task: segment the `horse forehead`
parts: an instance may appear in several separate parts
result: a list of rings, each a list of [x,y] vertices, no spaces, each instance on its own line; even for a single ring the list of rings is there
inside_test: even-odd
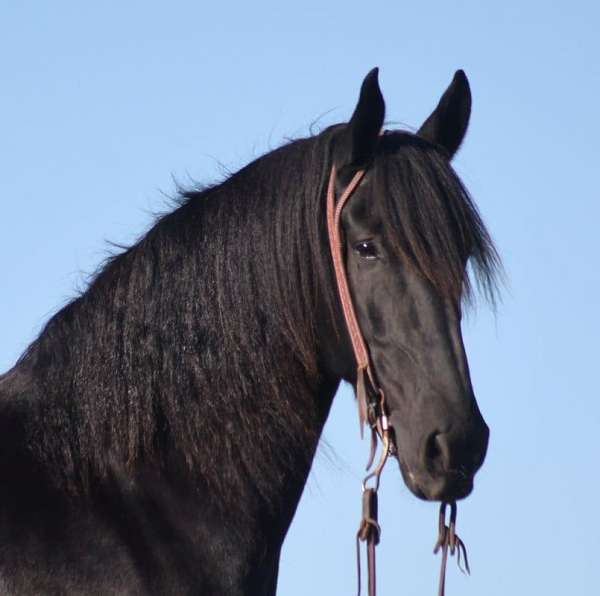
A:
[[[349,200],[342,212],[342,221],[345,226],[358,227],[367,227],[371,228],[381,224],[385,202],[380,194],[376,189],[372,172],[368,171],[360,185]]]

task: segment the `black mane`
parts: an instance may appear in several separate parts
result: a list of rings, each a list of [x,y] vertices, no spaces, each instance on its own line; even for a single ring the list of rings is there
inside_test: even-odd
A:
[[[317,382],[315,305],[324,286],[318,276],[328,270],[328,256],[322,252],[319,230],[322,198],[331,162],[331,132],[311,138],[295,141],[255,161],[218,186],[184,194],[177,210],[161,218],[137,244],[110,260],[81,295],[54,316],[22,357],[19,365],[29,368],[47,393],[40,405],[40,427],[48,430],[36,439],[32,448],[53,465],[56,481],[80,492],[107,473],[111,458],[127,469],[145,461],[166,465],[162,454],[169,453],[171,467],[175,460],[233,501],[247,481],[230,477],[233,472],[252,477],[252,484],[266,492],[279,479],[271,477],[274,470],[296,466],[276,444],[289,444],[291,452],[315,439],[305,436],[315,413],[304,396]],[[263,447],[261,457],[248,460],[243,446],[251,443]],[[221,477],[226,462],[234,460],[240,465],[228,467],[228,478]]]
[[[500,259],[476,207],[459,178],[449,166],[444,150],[414,135],[402,131],[383,135],[379,148],[379,159],[375,160],[374,175],[377,196],[385,198],[389,238],[394,238],[401,253],[414,266],[444,295],[458,301],[462,297],[469,301],[474,294],[465,264],[469,264],[479,290],[494,304],[497,292],[496,281],[501,270]]]
[[[319,384],[317,303],[338,307],[330,281],[330,258],[323,241],[325,188],[332,163],[336,126],[318,135],[289,143],[248,165],[223,183],[205,190],[182,193],[179,208],[160,219],[140,241],[109,261],[82,294],[53,317],[19,362],[31,372],[46,394],[40,401],[38,433],[32,433],[31,448],[52,467],[55,483],[81,493],[109,472],[112,460],[125,470],[133,470],[140,462],[183,470],[204,482],[227,502],[234,502],[249,485],[265,496],[282,480],[282,470],[292,473],[298,466],[287,454],[301,451],[310,466],[314,436],[306,436],[319,407],[306,397]],[[470,255],[485,288],[491,289],[498,256],[470,198],[440,151],[408,133],[383,136],[374,168],[378,195],[386,197],[389,221],[407,258],[445,293],[467,288],[463,265]],[[261,452],[250,459],[244,446],[252,443]]]

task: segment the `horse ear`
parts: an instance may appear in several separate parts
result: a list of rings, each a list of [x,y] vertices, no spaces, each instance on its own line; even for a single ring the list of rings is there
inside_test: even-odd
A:
[[[349,166],[354,167],[361,167],[367,165],[373,158],[385,115],[385,105],[378,81],[378,68],[374,68],[366,75],[361,87],[359,99],[353,114],[344,131],[336,161],[339,169]]]
[[[462,143],[468,126],[471,109],[471,94],[469,84],[464,71],[458,69],[452,81],[433,112],[422,125],[417,134],[421,137],[445,148],[451,159]]]

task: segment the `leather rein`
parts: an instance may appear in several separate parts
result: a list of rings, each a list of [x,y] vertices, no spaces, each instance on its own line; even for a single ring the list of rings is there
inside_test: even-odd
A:
[[[360,169],[355,173],[337,201],[335,195],[336,169],[334,164],[331,170],[328,184],[326,206],[328,237],[338,292],[357,367],[355,388],[358,406],[361,437],[366,422],[371,430],[371,446],[366,469],[368,473],[362,483],[362,516],[356,537],[358,596],[361,592],[360,541],[367,542],[368,596],[376,596],[376,581],[375,548],[380,539],[381,531],[378,521],[378,503],[377,494],[380,482],[380,476],[389,456],[395,454],[396,448],[390,431],[387,406],[384,391],[377,383],[366,343],[360,329],[349,288],[344,261],[344,248],[342,240],[341,218],[342,210],[362,181],[366,173],[366,169]],[[445,572],[448,552],[453,556],[456,551],[459,568],[464,571],[460,564],[462,553],[465,563],[465,571],[470,572],[465,545],[455,532],[456,514],[456,502],[449,503],[451,510],[449,526],[445,523],[447,503],[443,502],[440,507],[438,537],[433,553],[442,552],[438,596],[445,596]],[[383,444],[377,466],[369,473],[374,462],[379,438]]]

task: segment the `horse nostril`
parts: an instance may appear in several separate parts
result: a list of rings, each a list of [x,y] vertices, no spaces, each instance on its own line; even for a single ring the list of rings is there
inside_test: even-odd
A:
[[[449,458],[447,441],[445,439],[445,435],[437,431],[435,431],[429,435],[426,441],[425,448],[425,467],[431,472],[442,472],[446,470]]]
[[[413,473],[411,479],[416,484],[417,492],[412,488],[416,495],[423,494],[427,500],[453,500],[463,498],[469,494],[473,487],[473,476],[484,459],[487,443],[487,427],[458,423],[454,426],[448,425],[445,430],[436,430],[425,435],[415,462],[418,467]]]
[[[485,456],[487,445],[487,433],[476,429],[457,427],[444,432],[434,431],[427,438],[424,449],[424,466],[431,474],[436,475],[459,471],[468,474],[473,474],[481,465]]]

